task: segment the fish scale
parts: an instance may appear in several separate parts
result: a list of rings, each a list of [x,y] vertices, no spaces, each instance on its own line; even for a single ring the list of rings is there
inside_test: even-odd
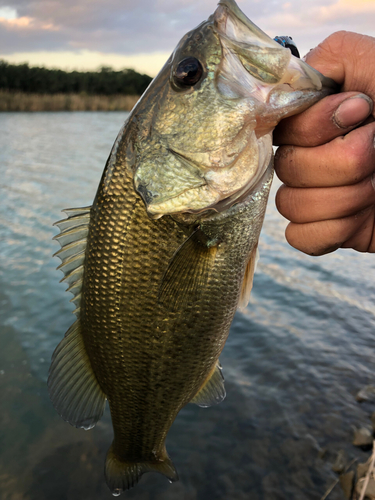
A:
[[[110,489],[115,496],[136,484],[145,472],[153,471],[163,474],[172,482],[179,478],[166,450],[165,441],[169,429],[181,408],[190,402],[206,408],[225,399],[224,382],[219,361],[237,307],[245,307],[249,299],[257,257],[257,248],[273,174],[272,157],[272,129],[282,118],[300,112],[335,89],[335,84],[292,55],[290,51],[269,38],[244,15],[233,0],[221,0],[214,14],[194,30],[185,35],[164,67],[145,92],[119,133],[108,160],[92,207],[66,210],[67,218],[57,223],[61,232],[56,238],[63,248],[56,254],[62,259],[61,269],[74,297],[76,320],[53,353],[48,383],[51,399],[58,413],[71,424],[84,429],[91,429],[102,416],[108,399],[115,437],[106,457],[105,476]]]
[[[101,196],[101,188],[92,212],[99,210],[109,218],[118,211],[131,211],[131,219],[125,228],[107,229],[103,235],[93,229],[88,240],[87,260],[85,264],[88,282],[84,282],[84,298],[82,306],[82,334],[101,388],[109,400],[115,436],[114,449],[119,457],[137,462],[163,457],[164,441],[169,428],[178,412],[195,394],[214,366],[225,342],[238,300],[239,288],[244,272],[244,257],[254,242],[248,232],[254,232],[253,239],[258,240],[254,229],[238,232],[228,231],[228,223],[233,227],[237,220],[230,215],[219,222],[203,221],[202,228],[206,234],[220,235],[222,241],[212,273],[213,277],[207,285],[204,298],[174,313],[158,303],[159,285],[173,255],[186,238],[185,232],[169,217],[154,221],[150,220],[141,199],[135,204],[133,199],[119,198],[114,204],[110,185],[106,184],[106,196]],[[109,263],[114,259],[122,263],[111,276]],[[97,267],[97,253],[107,265]],[[110,215],[106,208],[106,199],[111,199]],[[124,193],[130,189],[132,180],[129,176],[127,189],[123,186]],[[260,209],[258,227],[264,217]],[[121,234],[123,239],[118,243],[113,240]],[[249,211],[254,224],[254,212],[252,207]],[[241,213],[240,222],[242,227],[245,216]],[[223,310],[222,302],[229,306]],[[131,392],[137,386],[137,393]]]

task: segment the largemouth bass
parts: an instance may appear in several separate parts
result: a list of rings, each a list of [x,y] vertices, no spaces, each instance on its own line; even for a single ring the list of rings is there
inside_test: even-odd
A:
[[[181,408],[190,402],[206,407],[224,400],[225,392],[219,359],[236,309],[247,304],[251,289],[259,237],[272,178],[272,130],[282,118],[300,112],[335,89],[335,85],[266,35],[244,15],[233,0],[221,0],[213,16],[182,38],[172,55],[133,110],[116,140],[108,160],[92,207],[65,210],[67,218],[57,223],[61,233],[56,237],[62,248],[57,253],[76,306],[77,319],[54,352],[48,382],[51,399],[58,413],[73,426],[91,429],[101,417],[108,399],[115,437],[106,458],[105,475],[110,490],[116,495],[136,484],[144,472],[151,471],[162,473],[171,481],[177,480],[177,472],[165,449],[166,434]]]

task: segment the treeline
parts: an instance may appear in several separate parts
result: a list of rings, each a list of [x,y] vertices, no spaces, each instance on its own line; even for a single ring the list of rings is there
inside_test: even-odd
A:
[[[117,94],[130,95],[141,95],[153,79],[147,75],[138,73],[131,69],[125,69],[120,71],[116,71],[108,67],[102,67],[100,71],[80,72],[76,71],[68,72],[56,69],[48,69],[41,67],[31,67],[27,64],[14,65],[0,60],[0,89],[9,92],[20,92],[36,94],[68,94],[111,95]]]
[[[130,111],[138,100],[138,96],[134,95],[112,94],[114,95],[90,95],[85,93],[75,94],[65,93],[67,94],[37,94],[20,92],[0,91],[0,112],[11,112],[15,111],[24,112],[47,111]]]

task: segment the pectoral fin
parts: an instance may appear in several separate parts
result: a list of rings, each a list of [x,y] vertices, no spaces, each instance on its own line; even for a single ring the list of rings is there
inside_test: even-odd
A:
[[[259,252],[257,244],[255,248],[254,248],[247,265],[246,268],[241,290],[239,302],[238,307],[239,310],[244,310],[249,302],[251,292],[253,285],[253,281],[254,275],[256,268],[257,263],[259,259]]]
[[[217,249],[217,243],[208,241],[203,232],[198,228],[180,247],[173,256],[165,273],[160,287],[159,300],[163,305],[172,310],[183,308],[187,305],[198,301],[203,289],[209,278],[214,266]]]
[[[194,398],[190,402],[196,404],[201,407],[209,407],[213,405],[217,404],[223,401],[226,395],[224,384],[224,378],[222,372],[222,368],[219,361],[218,361],[214,369],[204,383]]]

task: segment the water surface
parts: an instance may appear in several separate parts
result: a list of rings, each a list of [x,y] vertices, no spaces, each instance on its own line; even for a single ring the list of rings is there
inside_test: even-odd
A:
[[[149,473],[123,498],[142,500],[306,500],[319,499],[336,477],[330,469],[337,449],[344,449],[350,458],[366,459],[367,455],[351,446],[352,426],[367,425],[373,407],[367,403],[360,405],[355,400],[356,392],[368,383],[374,383],[375,269],[374,256],[356,253],[348,250],[317,258],[308,257],[291,248],[284,239],[285,222],[277,212],[273,202],[276,184],[273,189],[260,244],[260,258],[250,304],[244,313],[237,313],[221,360],[226,380],[227,399],[217,407],[202,409],[190,404],[181,411],[168,436],[167,449],[180,474],[180,481],[171,485],[161,476]],[[1,323],[0,342],[0,498],[6,500],[101,500],[113,498],[105,485],[103,471],[105,455],[112,439],[109,411],[92,431],[77,430],[62,421],[52,407],[45,387],[50,358],[55,347],[74,319],[65,284],[58,283],[63,274],[55,269],[60,261],[50,256],[60,247],[51,239],[59,231],[51,225],[63,216],[61,208],[91,205],[109,151],[127,113],[0,113],[0,319]],[[337,487],[328,499],[343,500],[343,495]]]

